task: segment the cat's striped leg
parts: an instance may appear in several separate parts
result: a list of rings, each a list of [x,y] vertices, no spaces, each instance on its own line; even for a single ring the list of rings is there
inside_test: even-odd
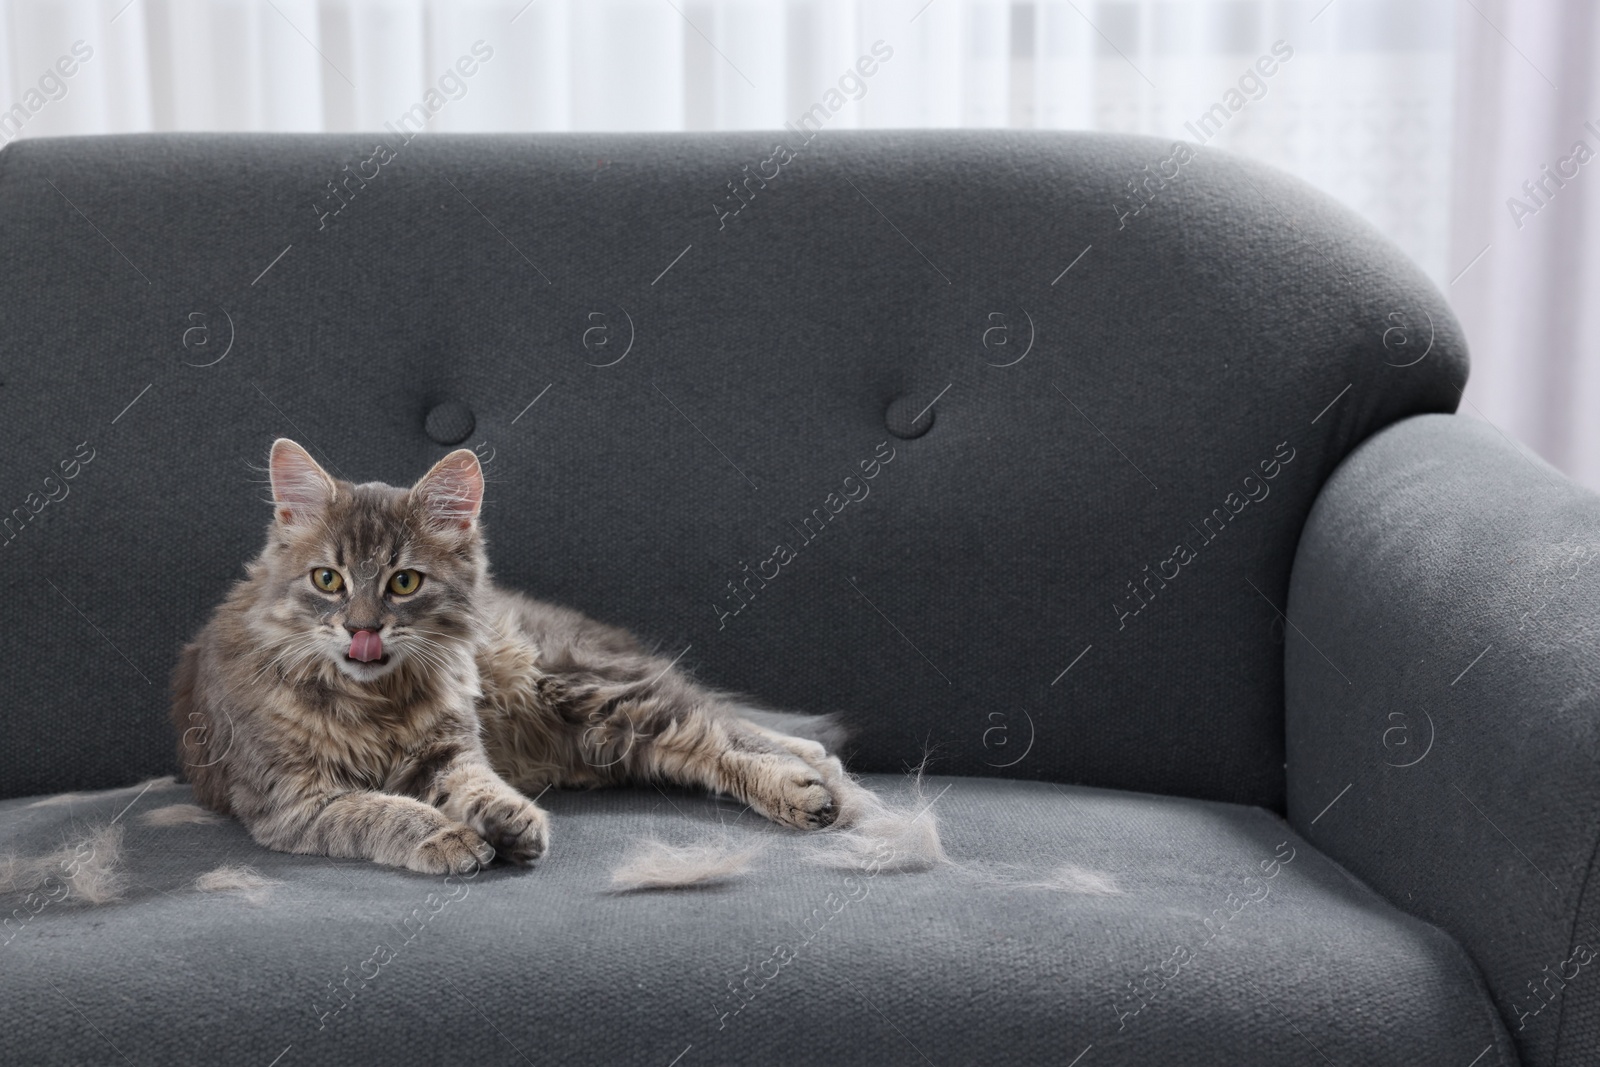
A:
[[[467,873],[491,862],[496,852],[476,830],[415,798],[382,792],[358,791],[329,795],[309,795],[245,820],[256,840],[267,847],[287,852],[364,859],[430,874]]]
[[[804,829],[828,827],[839,810],[830,783],[842,778],[842,767],[816,742],[783,734],[747,720],[732,696],[701,687],[665,658],[631,650],[567,652],[559,670],[547,669],[528,680],[528,711],[485,719],[503,754],[499,762],[515,764],[513,753],[534,749],[558,763],[555,778],[561,784],[664,782],[700,787],[734,796],[773,821]]]
[[[629,761],[635,772],[650,778],[706,788],[738,798],[772,821],[804,829],[820,829],[832,824],[839,812],[826,769],[813,764],[805,756],[823,763],[831,759],[818,743],[787,737],[757,726],[714,703],[688,708],[672,716],[656,716],[656,734],[641,741],[636,759]]]

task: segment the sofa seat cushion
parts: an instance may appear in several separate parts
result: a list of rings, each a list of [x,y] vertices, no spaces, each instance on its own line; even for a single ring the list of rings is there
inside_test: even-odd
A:
[[[1514,1064],[1505,1029],[1470,960],[1444,932],[1394,909],[1263,809],[1044,783],[934,777],[924,783],[954,865],[920,873],[847,872],[818,865],[807,850],[824,839],[771,827],[731,802],[669,789],[545,794],[554,824],[552,851],[533,871],[498,868],[452,882],[358,862],[272,853],[255,845],[236,822],[148,826],[146,812],[192,799],[183,785],[85,795],[66,803],[0,802],[0,850],[36,855],[120,814],[127,890],[119,903],[18,907],[0,945],[0,1025],[8,1063],[473,1064],[975,1063],[1142,1064]],[[684,890],[613,893],[608,874],[640,836],[681,843],[725,833],[732,844],[761,846],[749,872],[719,884]],[[248,864],[279,884],[256,891],[197,892],[194,878],[223,864]],[[904,779],[866,778],[884,794],[906,795]]]

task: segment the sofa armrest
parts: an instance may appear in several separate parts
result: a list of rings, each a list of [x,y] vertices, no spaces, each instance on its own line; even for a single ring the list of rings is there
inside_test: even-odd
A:
[[[1291,577],[1286,648],[1286,740],[1289,819],[1295,828],[1398,906],[1450,932],[1477,961],[1526,1064],[1600,1063],[1600,883],[1595,862],[1600,830],[1600,498],[1515,448],[1488,423],[1430,414],[1399,422],[1362,445],[1331,476],[1306,522]]]

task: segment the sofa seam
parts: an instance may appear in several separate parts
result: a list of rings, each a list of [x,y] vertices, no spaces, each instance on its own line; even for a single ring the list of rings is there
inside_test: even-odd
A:
[[[1572,918],[1562,951],[1569,952],[1572,948],[1583,912],[1583,904],[1594,881],[1595,864],[1600,858],[1600,833],[1595,833],[1593,837],[1589,861],[1583,869],[1583,875],[1574,901]],[[1553,1050],[1553,1063],[1558,1067],[1563,1063],[1563,1032],[1566,1015],[1567,1000],[1564,996],[1558,1005]]]
[[[1319,847],[1288,820],[1258,806],[1256,810],[1260,810],[1275,818],[1319,856],[1362,892],[1435,937],[1455,955],[1464,967],[1481,996],[1480,1005],[1492,1032],[1497,1030],[1492,1045],[1501,1064],[1513,1067],[1521,1062],[1515,1039],[1498,1006],[1494,992],[1480,963],[1468,949],[1453,933],[1437,922],[1412,913],[1353,871],[1343,862]],[[1560,1014],[1557,1018],[1557,1050],[1559,1054]],[[1508,1061],[1504,1054],[1509,1050],[1511,1057]],[[1600,835],[1595,846],[1600,850]],[[1558,1058],[1555,1067],[1560,1067]]]

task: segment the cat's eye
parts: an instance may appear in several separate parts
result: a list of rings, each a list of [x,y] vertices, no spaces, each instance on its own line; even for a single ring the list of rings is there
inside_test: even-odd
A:
[[[315,586],[325,592],[332,593],[337,592],[343,587],[344,581],[342,576],[338,571],[331,568],[316,568],[311,573],[311,578]]]
[[[391,577],[388,583],[388,590],[396,595],[404,596],[415,592],[420,586],[423,576],[414,570],[407,569],[398,571]]]

